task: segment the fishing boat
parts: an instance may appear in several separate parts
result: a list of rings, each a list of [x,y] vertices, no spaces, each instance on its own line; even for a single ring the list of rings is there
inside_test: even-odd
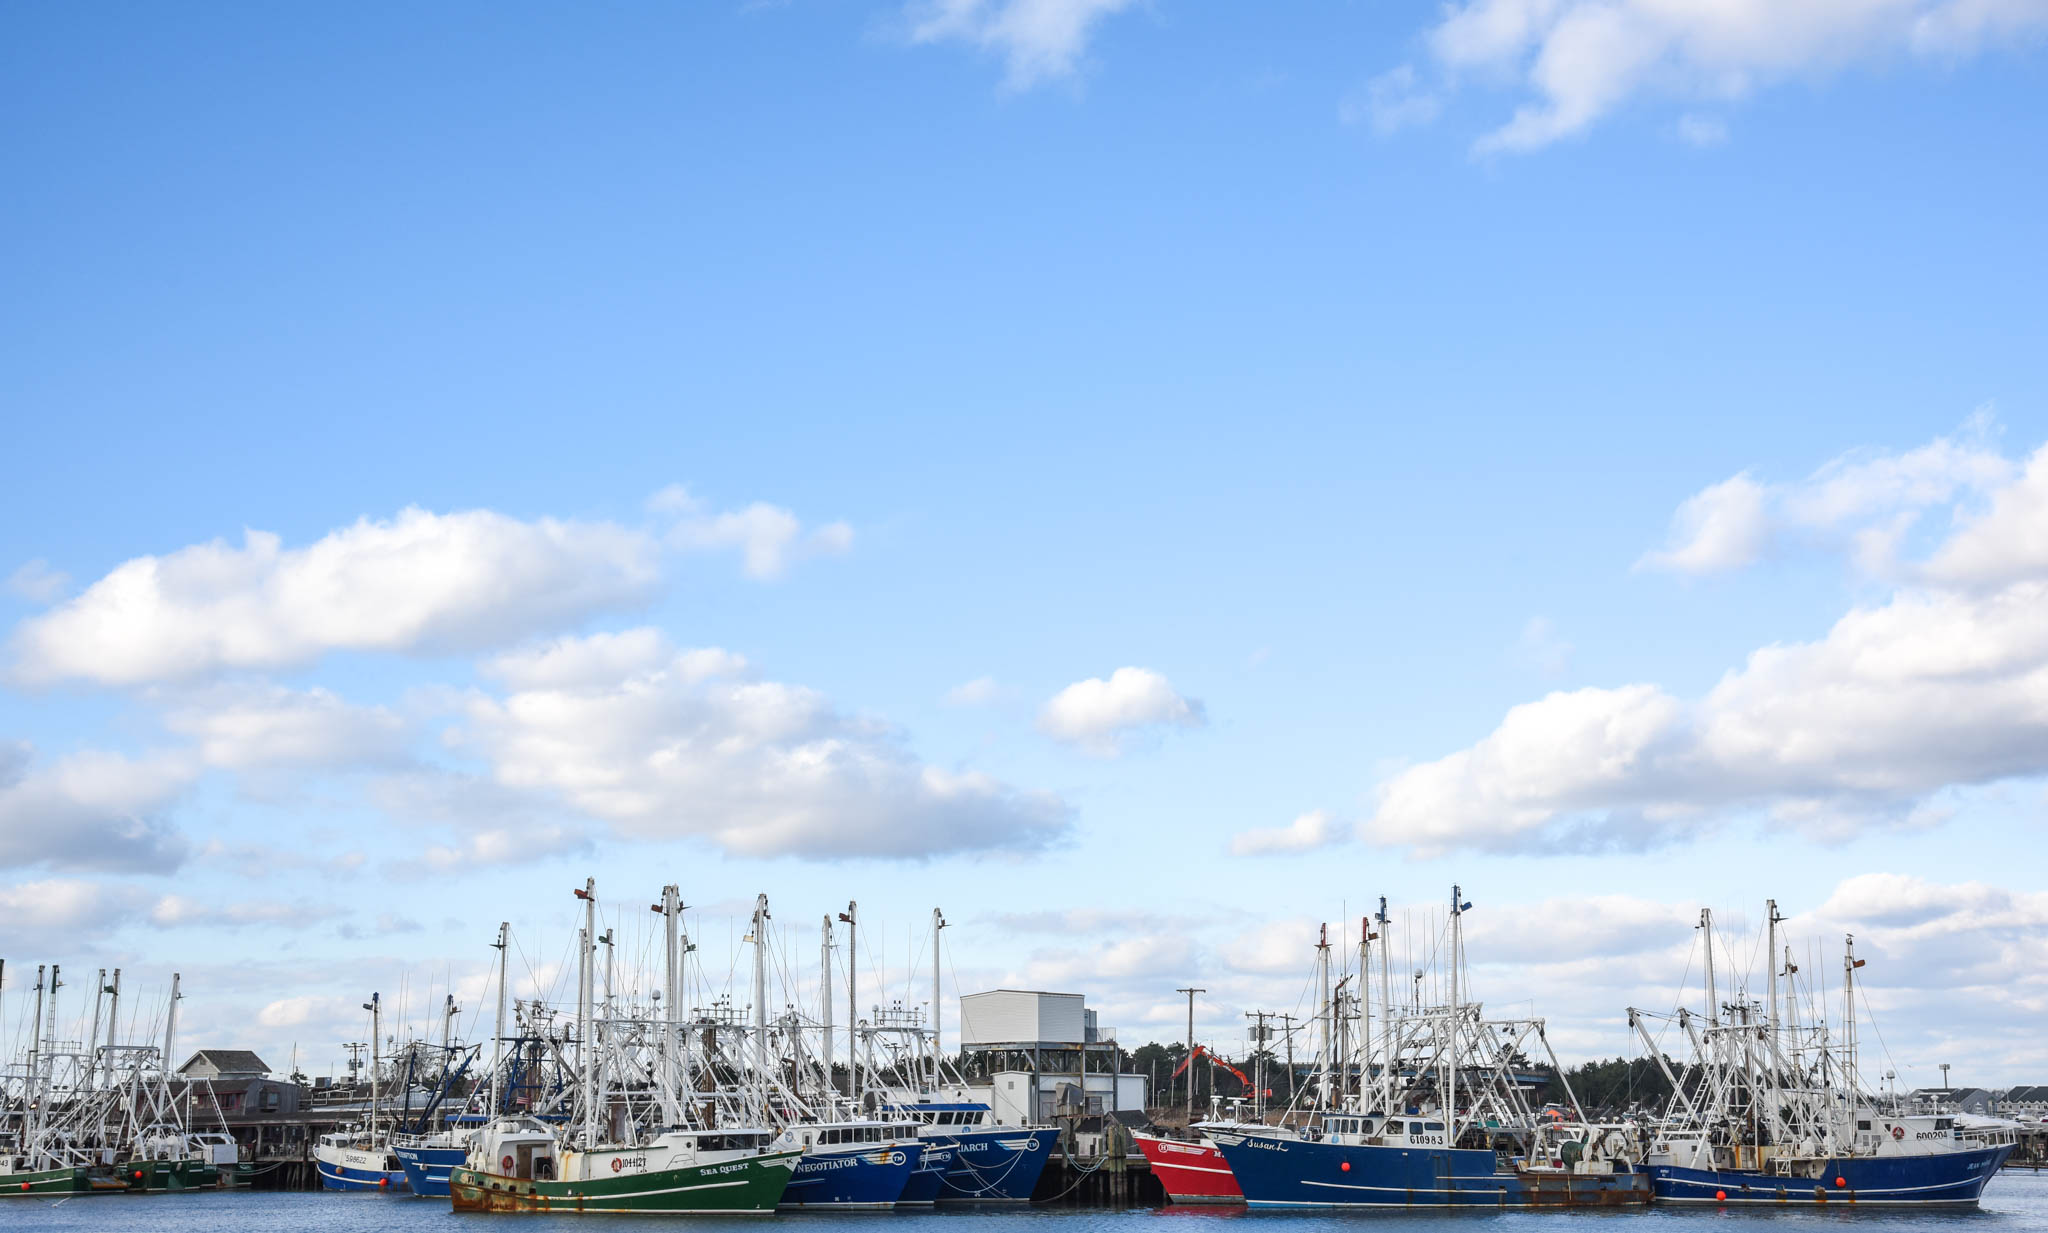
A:
[[[1207,1132],[1191,1139],[1136,1132],[1132,1136],[1172,1204],[1242,1204],[1245,1197],[1214,1139]]]
[[[687,1100],[677,1008],[682,959],[687,953],[674,928],[682,906],[673,886],[665,888],[662,906],[668,921],[665,980],[668,1012],[655,1034],[654,1075],[658,1110],[668,1124],[649,1131],[612,1089],[608,1078],[630,1053],[631,1017],[619,1017],[612,1003],[613,982],[608,969],[602,1007],[596,993],[597,899],[594,879],[574,893],[585,907],[578,949],[577,1084],[567,1126],[559,1127],[532,1115],[499,1115],[473,1134],[465,1165],[450,1171],[451,1204],[456,1211],[697,1214],[773,1212],[787,1188],[804,1150],[777,1145],[778,1132],[762,1125],[695,1125],[701,1111],[694,1097]]]
[[[1382,1013],[1376,1037],[1371,1016],[1372,941],[1383,938],[1390,922],[1382,899],[1379,914],[1361,921],[1355,990],[1356,1030],[1331,985],[1331,948],[1326,930],[1317,945],[1319,1055],[1317,1081],[1301,1090],[1307,1104],[1290,1109],[1279,1127],[1254,1124],[1206,1127],[1249,1206],[1256,1208],[1515,1208],[1643,1205],[1651,1199],[1648,1179],[1634,1170],[1626,1136],[1588,1123],[1566,1083],[1566,1094],[1577,1116],[1578,1149],[1552,1155],[1543,1140],[1545,1120],[1530,1107],[1520,1059],[1538,1045],[1549,1052],[1542,1019],[1489,1019],[1464,995],[1462,915],[1472,908],[1455,886],[1441,949],[1448,998],[1440,1004],[1423,1004],[1419,972],[1414,1003],[1397,1005],[1392,996],[1388,946],[1379,947]],[[1551,1054],[1552,1073],[1563,1074]]]
[[[888,1209],[900,1202],[912,1177],[921,1165],[925,1149],[914,1124],[879,1121],[845,1121],[794,1125],[777,1139],[777,1146],[797,1148],[803,1153],[779,1205],[788,1209]]]
[[[1986,1185],[2013,1151],[2015,1144],[1970,1136],[1951,1113],[1909,1113],[1864,1088],[1858,1074],[1857,974],[1867,961],[1856,958],[1853,934],[1845,939],[1840,1033],[1820,1013],[1802,1025],[1798,1007],[1822,1005],[1800,974],[1789,947],[1779,952],[1781,916],[1774,901],[1766,904],[1766,996],[1758,1000],[1743,988],[1724,1001],[1715,983],[1716,942],[1712,911],[1703,909],[1698,930],[1705,948],[1703,1014],[1681,1006],[1674,1017],[1694,1049],[1684,1074],[1673,1074],[1646,1026],[1655,1016],[1631,1007],[1628,1020],[1658,1061],[1674,1093],[1664,1119],[1652,1127],[1643,1166],[1660,1203],[1705,1206],[1864,1206],[1924,1208],[1976,1206]]]
[[[371,1001],[363,1005],[370,1013],[371,1025],[370,1102],[366,1120],[352,1128],[320,1136],[315,1142],[313,1154],[322,1189],[397,1194],[406,1191],[406,1175],[403,1163],[392,1149],[389,1132],[381,1124],[380,1094],[381,1074],[381,995],[373,992]]]
[[[480,1133],[469,1164],[453,1170],[449,1181],[454,1211],[699,1214],[772,1214],[788,1185],[801,1150],[775,1150],[768,1130],[666,1131],[643,1145],[580,1150],[559,1145],[553,1128],[530,1117],[495,1120]]]

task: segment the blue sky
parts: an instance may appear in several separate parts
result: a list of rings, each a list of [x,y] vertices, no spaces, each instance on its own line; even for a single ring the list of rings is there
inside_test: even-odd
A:
[[[1129,1039],[1177,1038],[1175,985],[1209,984],[1203,1034],[1228,1037],[1245,1008],[1294,1006],[1314,928],[1378,897],[1432,906],[1459,880],[1494,917],[1473,942],[1482,995],[1535,1002],[1568,1052],[1625,1050],[1621,1007],[1671,1003],[1701,904],[1749,916],[1774,894],[1817,943],[1857,930],[1899,1071],[2037,1080],[2048,1061],[2028,1024],[2048,1005],[2048,893],[2038,839],[2048,756],[2048,652],[2030,638],[2048,571],[2048,379],[2041,4],[1679,5],[1543,0],[1254,8],[1093,0],[817,3],[689,8],[19,11],[5,18],[4,323],[6,679],[0,690],[0,914],[11,1030],[30,963],[186,973],[191,1038],[326,1059],[369,990],[457,985],[472,1008],[498,919],[558,950],[585,874],[627,906],[677,880],[713,939],[764,889],[807,957],[818,915],[859,897],[903,968],[936,901],[962,981],[1081,989]]]

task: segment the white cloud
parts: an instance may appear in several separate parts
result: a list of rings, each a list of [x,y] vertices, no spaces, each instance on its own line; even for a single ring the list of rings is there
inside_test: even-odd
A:
[[[667,532],[667,542],[678,550],[703,552],[739,550],[745,575],[758,581],[780,578],[794,561],[824,555],[841,555],[851,550],[854,534],[852,527],[843,521],[821,525],[806,533],[800,519],[789,509],[758,501],[741,509],[719,513],[707,513],[703,502],[679,485],[669,485],[648,501],[650,510],[677,518]]]
[[[298,691],[271,684],[244,683],[218,686],[176,696],[163,717],[169,731],[196,740],[200,758],[210,766],[232,769],[268,767],[334,768],[386,764],[404,760],[408,728],[399,716],[384,708],[354,706],[321,687]]]
[[[1102,19],[1131,6],[1135,0],[917,0],[906,7],[912,43],[965,42],[1004,57],[1009,88],[1023,89],[1049,78],[1069,76],[1075,72],[1095,27]]]
[[[1801,482],[1762,484],[1745,472],[1706,488],[1683,503],[1675,515],[1666,548],[1646,554],[1638,565],[1691,574],[1724,572],[1750,565],[1776,542],[1795,535],[1846,548],[1864,571],[1883,576],[1896,573],[1899,547],[1927,510],[1956,505],[2002,488],[2001,500],[2017,501],[2019,508],[1985,537],[1996,542],[2010,532],[2039,524],[2037,512],[2027,507],[2024,489],[2008,487],[2016,467],[1988,442],[1994,428],[1987,414],[1979,413],[1957,433],[1900,454],[1864,449],[1830,460]],[[2048,544],[2033,559],[2048,564]]]
[[[150,907],[148,915],[151,925],[160,928],[200,927],[233,928],[256,926],[268,929],[303,929],[333,919],[343,911],[335,905],[253,899],[235,899],[223,902],[205,901],[182,895],[172,894],[161,897]]]
[[[1720,572],[1748,565],[1761,553],[1769,535],[1765,489],[1743,473],[1702,490],[1682,504],[1674,518],[1670,539],[1665,549],[1646,554],[1638,564],[1692,574]]]
[[[17,597],[33,603],[44,604],[52,602],[68,588],[70,580],[68,575],[51,567],[43,559],[33,559],[21,565],[10,574],[5,584],[6,590]]]
[[[657,664],[637,664],[624,676],[514,689],[503,697],[476,697],[460,741],[489,760],[497,784],[554,799],[640,839],[700,836],[731,852],[753,855],[924,857],[971,851],[1041,848],[1065,832],[1069,810],[1057,797],[1015,789],[977,772],[948,770],[918,762],[895,732],[878,723],[841,714],[817,691],[743,676],[744,661],[720,650],[674,651]],[[532,672],[513,671],[507,679],[535,681]]]
[[[1463,0],[1449,5],[1426,39],[1437,65],[1449,82],[1471,77],[1520,82],[1530,97],[1505,124],[1478,140],[1479,152],[1531,150],[1580,132],[1642,95],[1725,103],[1784,80],[1821,75],[1854,64],[1915,55],[1953,60],[1999,45],[2017,46],[2048,29],[2048,3],[2036,0]]]
[[[1436,94],[1422,88],[1413,66],[1405,64],[1371,79],[1365,86],[1346,95],[1339,105],[1339,119],[1347,125],[1369,124],[1379,135],[1389,135],[1404,128],[1428,124],[1438,113],[1442,102]]]
[[[130,923],[149,898],[146,892],[131,886],[78,879],[49,879],[0,887],[0,935],[6,938],[11,954],[5,957],[17,962],[23,948],[33,945],[56,945],[64,948],[59,957],[72,953],[85,940],[99,937]]]
[[[2038,454],[2021,476],[1991,491],[1988,511],[1964,518],[1922,565],[1897,564],[1908,575],[1957,580],[1962,586],[1915,584],[1846,614],[1819,640],[1762,647],[1699,699],[1688,703],[1649,683],[1561,692],[1510,709],[1497,730],[1466,749],[1402,771],[1381,785],[1377,809],[1362,831],[1373,842],[1438,853],[1462,846],[1526,850],[1653,845],[1747,812],[1763,811],[1813,833],[1841,835],[1873,825],[1917,826],[1939,821],[1927,798],[1944,788],[2048,774],[2048,552],[2047,454]],[[1778,500],[1791,518],[1817,525],[1841,524],[1902,503],[1933,500],[1999,471],[1979,458],[1962,470],[1976,478],[1958,482],[1953,459],[1933,466],[1880,458],[1827,469]]]
[[[595,612],[643,601],[657,583],[657,549],[645,534],[609,524],[518,520],[485,510],[440,515],[413,508],[388,521],[362,520],[302,548],[288,549],[272,534],[248,531],[240,548],[219,540],[124,563],[69,602],[20,626],[12,639],[16,674],[34,684],[75,678],[114,686],[193,677],[225,668],[272,668],[306,663],[335,650],[414,651],[475,649],[579,621]]]
[[[32,751],[26,745],[0,746],[0,867],[40,864],[61,868],[168,872],[182,861],[188,845],[163,815],[195,778],[195,769],[186,758],[163,756],[134,760],[110,753],[92,751],[73,754],[45,766],[33,765]]]
[[[962,707],[987,705],[997,700],[1001,694],[1001,689],[992,677],[982,676],[963,683],[949,690],[944,697],[945,705]]]
[[[1274,828],[1257,828],[1238,833],[1231,839],[1230,852],[1238,856],[1302,852],[1321,848],[1340,841],[1343,837],[1332,816],[1322,809],[1301,813],[1286,826]]]
[[[1206,721],[1201,702],[1181,696],[1163,675],[1140,667],[1121,667],[1107,679],[1091,678],[1067,686],[1045,704],[1038,718],[1038,728],[1047,735],[1098,756],[1117,756],[1131,737],[1144,730],[1174,726],[1188,728],[1201,727]]]

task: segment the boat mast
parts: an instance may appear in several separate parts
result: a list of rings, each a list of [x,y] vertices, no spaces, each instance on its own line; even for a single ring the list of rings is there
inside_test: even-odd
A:
[[[940,909],[935,907],[933,911],[932,973],[933,977],[932,1024],[931,1042],[932,1050],[932,1090],[936,1094],[941,1082],[941,1048],[942,1009],[940,945],[940,933],[947,925]]]
[[[820,970],[821,976],[820,999],[821,1049],[825,1091],[836,1095],[837,1086],[833,1073],[834,1059],[834,1042],[832,980],[834,931],[832,917],[828,914],[822,917]]]
[[[37,1138],[37,1130],[45,1102],[38,1093],[41,1061],[41,1029],[45,992],[46,965],[38,965],[34,1010],[31,1019],[31,1040],[29,1049],[26,1081],[24,1091],[28,1105],[23,1146],[34,1152]]]
[[[171,1063],[174,1053],[178,1005],[181,998],[180,987],[181,975],[174,971],[167,1011],[160,1068],[161,1079],[165,1104],[169,1106],[172,1099],[170,1083]],[[184,1119],[180,1119],[181,1126]]]
[[[1782,1138],[1779,1091],[1781,1082],[1782,1059],[1779,1012],[1779,975],[1777,967],[1777,926],[1783,919],[1774,900],[1767,900],[1767,940],[1766,959],[1769,978],[1767,1031],[1769,1044],[1767,1054],[1770,1070],[1767,1091],[1769,1095],[1767,1110],[1773,1143]]]
[[[1391,1101],[1394,1078],[1394,1018],[1391,996],[1391,947],[1388,937],[1391,928],[1386,896],[1380,896],[1376,919],[1380,926],[1380,934],[1383,945],[1381,949],[1381,963],[1384,1048],[1382,1054],[1383,1076],[1385,1087],[1382,1103]]]
[[[766,928],[769,917],[768,897],[762,892],[757,897],[753,918],[753,926],[754,1044],[755,1067],[759,1098],[765,1106],[769,1096],[768,1045],[766,991]]]
[[[379,1086],[381,1019],[381,999],[379,993],[373,991],[371,1003],[364,1005],[372,1014],[372,1027],[371,1100],[369,1122],[371,1145],[375,1144],[375,1134],[379,1110]]]
[[[680,982],[678,975],[679,918],[681,907],[678,885],[670,884],[663,887],[661,903],[654,909],[664,917],[664,980],[661,995],[665,1001],[660,1041],[658,1090],[664,1103],[664,1119],[670,1125],[682,1125],[680,1110],[680,1089],[676,1077],[677,1034],[679,1022]]]
[[[1849,1104],[1845,1116],[1853,1118],[1860,1099],[1857,1048],[1857,1019],[1855,1003],[1855,972],[1865,961],[1854,959],[1854,934],[1845,935],[1844,979],[1845,1085]]]
[[[1370,917],[1365,915],[1361,920],[1357,993],[1359,1005],[1360,1021],[1358,1036],[1359,1072],[1358,1081],[1358,1112],[1366,1111],[1366,1097],[1371,1071],[1370,992],[1370,943],[1373,939]]]
[[[839,915],[839,920],[848,924],[848,995],[849,1015],[847,1027],[849,1046],[849,1073],[848,1096],[858,1103],[861,1093],[860,1073],[859,1026],[857,987],[857,902],[849,901],[848,909]]]
[[[582,1092],[581,1147],[587,1154],[596,1144],[596,1052],[591,1038],[595,919],[594,878],[586,878],[586,888],[574,892],[585,904],[585,922],[579,934],[578,1010],[578,1057]],[[586,1176],[589,1166],[587,1158],[581,1165]]]
[[[95,988],[95,998],[91,1032],[85,1040],[85,1064],[84,1085],[89,1090],[94,1087],[97,1067],[97,1043],[106,987],[107,969],[100,969]]]
[[[1332,1054],[1334,1046],[1333,1020],[1334,1010],[1332,999],[1329,946],[1326,923],[1321,925],[1317,947],[1317,967],[1321,1001],[1320,1032],[1319,1098],[1324,1109],[1333,1108],[1332,1091]],[[1193,1075],[1191,1069],[1190,1077],[1191,1109]]]
[[[110,996],[106,1043],[110,1052],[117,1045],[118,1010],[121,988],[121,969],[117,968],[113,970],[111,984],[108,989]],[[110,1067],[113,1055],[109,1052]]]
[[[489,1087],[488,1115],[496,1117],[500,1109],[502,1059],[505,1034],[507,961],[509,937],[509,922],[501,922],[497,938],[493,946],[499,953],[499,962],[493,1056]]]
[[[1459,995],[1462,901],[1461,888],[1454,884],[1451,902],[1450,991],[1451,1015],[1447,1040],[1447,1072],[1445,1118],[1448,1135],[1447,1146],[1455,1147],[1459,1134],[1456,1118],[1456,1102],[1458,1059],[1457,1049],[1460,1020]]]

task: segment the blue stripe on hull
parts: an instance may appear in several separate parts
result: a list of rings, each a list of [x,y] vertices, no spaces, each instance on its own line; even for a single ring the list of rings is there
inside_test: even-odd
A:
[[[393,1150],[402,1163],[406,1184],[415,1195],[445,1197],[450,1196],[449,1176],[452,1169],[463,1166],[467,1150],[456,1147],[401,1147]]]
[[[1334,1144],[1282,1138],[1261,1139],[1248,1136],[1236,1143],[1219,1140],[1218,1145],[1250,1207],[1286,1208],[1427,1207],[1529,1208],[1642,1204],[1650,1198],[1648,1188],[1635,1175],[1548,1175],[1528,1181],[1518,1174],[1497,1172],[1497,1157],[1491,1150],[1412,1148]]]
[[[322,1161],[316,1162],[323,1189],[343,1191],[375,1191],[387,1193],[403,1193],[406,1187],[406,1176],[403,1170],[389,1172],[347,1169]]]
[[[957,1131],[937,1139],[956,1147],[956,1159],[942,1179],[937,1202],[1028,1202],[1056,1144],[1059,1131],[1055,1129],[1003,1128]],[[1010,1147],[1005,1143],[1018,1143],[1024,1146]]]
[[[1933,1156],[1865,1158],[1829,1161],[1819,1178],[1789,1178],[1763,1172],[1689,1169],[1672,1166],[1647,1166],[1659,1202],[1716,1205],[1763,1204],[1842,1204],[1904,1206],[1977,1204],[1985,1185],[2013,1151],[2013,1145],[1998,1145],[1977,1150]],[[1837,1177],[1847,1184],[1834,1185]]]
[[[895,1205],[922,1159],[922,1146],[912,1143],[890,1148],[856,1152],[807,1154],[799,1159],[778,1206],[786,1208],[860,1208],[885,1209]]]
[[[937,1201],[945,1174],[950,1170],[957,1153],[955,1147],[934,1142],[925,1143],[922,1161],[911,1176],[897,1204],[902,1205],[929,1206]]]

